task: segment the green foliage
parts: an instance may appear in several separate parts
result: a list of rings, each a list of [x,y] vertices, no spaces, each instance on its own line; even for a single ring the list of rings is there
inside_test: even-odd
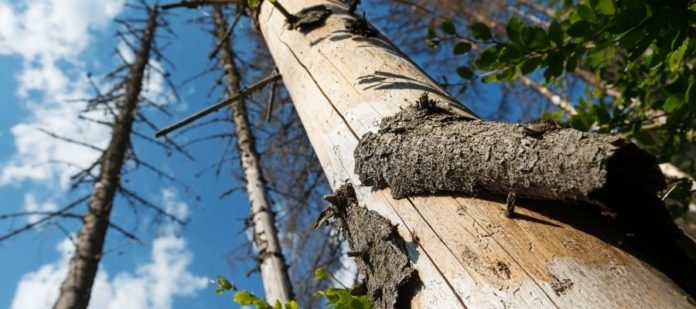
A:
[[[315,293],[315,295],[325,297],[327,300],[327,306],[332,307],[338,309],[372,309],[372,304],[366,296],[355,296],[351,294],[351,290],[346,288],[330,288],[325,291]]]
[[[317,297],[322,297],[326,298],[326,306],[338,309],[373,309],[372,302],[365,296],[355,296],[351,294],[351,289],[347,288],[329,288],[324,291],[318,291],[313,294]],[[242,290],[235,293],[233,301],[241,305],[245,305],[254,306],[258,309],[300,309],[299,305],[294,300],[287,303],[283,304],[278,301],[272,306],[267,302],[248,291]],[[216,282],[218,287],[214,293],[219,294],[234,289],[234,285],[223,276],[216,276]],[[322,268],[317,268],[314,273],[317,281],[327,280],[333,276],[329,272]]]
[[[470,32],[474,39],[483,41],[487,41],[491,39],[492,37],[491,31],[485,24],[481,23],[475,23],[470,26]]]
[[[234,290],[234,285],[224,277],[220,275],[216,276],[216,281],[215,281],[218,286],[218,287],[215,292],[216,294],[220,294],[230,290]]]
[[[322,268],[319,268],[315,269],[315,280],[320,281],[320,280],[324,280],[329,278],[330,274],[329,272]]]
[[[260,3],[260,0],[247,0],[247,6],[248,4],[249,8],[254,9],[258,7]]]
[[[696,5],[694,1],[676,0],[653,1],[643,0],[620,1],[612,0],[584,0],[577,2],[565,1],[566,7],[551,17],[547,27],[543,28],[514,16],[507,22],[504,33],[495,33],[496,40],[487,25],[479,23],[471,25],[467,32],[458,32],[454,25],[456,21],[447,21],[445,36],[432,29],[428,37],[430,41],[437,42],[436,47],[445,39],[456,39],[453,51],[455,55],[470,52],[471,42],[477,45],[477,53],[471,62],[467,59],[455,70],[464,81],[477,80],[486,83],[510,81],[520,76],[542,72],[546,83],[561,87],[568,84],[564,79],[582,77],[586,90],[575,106],[577,114],[561,117],[576,129],[619,133],[635,140],[664,161],[684,153],[696,145]],[[687,162],[696,165],[693,158],[687,158]]]

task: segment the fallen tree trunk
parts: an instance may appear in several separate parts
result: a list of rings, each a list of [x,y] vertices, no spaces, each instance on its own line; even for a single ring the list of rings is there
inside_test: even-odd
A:
[[[632,241],[633,236],[611,218],[586,205],[571,205],[555,200],[548,202],[522,201],[515,220],[503,216],[505,204],[492,200],[444,192],[394,199],[390,187],[379,189],[362,185],[355,169],[354,152],[364,134],[376,132],[383,119],[409,107],[426,91],[438,103],[438,107],[457,117],[474,120],[478,118],[463,108],[384,37],[369,35],[370,31],[354,31],[356,17],[347,12],[347,8],[338,2],[315,0],[298,0],[282,2],[288,12],[295,14],[314,5],[323,5],[333,12],[325,20],[317,19],[308,27],[298,28],[295,18],[290,28],[285,16],[266,1],[262,4],[259,20],[261,30],[332,187],[336,189],[346,182],[354,184],[357,203],[387,219],[405,242],[405,249],[422,285],[418,292],[404,291],[411,304],[420,307],[538,307],[691,307],[686,293],[647,262],[654,262],[650,257],[664,258],[656,265],[693,293],[688,276],[677,272],[692,273],[694,267],[682,254],[677,257],[668,256],[678,251],[671,245],[664,245],[668,253],[647,250],[635,251],[621,244]],[[673,242],[669,232],[656,232],[649,241]],[[628,196],[621,206],[642,202],[639,198]],[[366,260],[386,258],[371,250]],[[619,203],[623,197],[611,196],[606,199],[613,204]],[[380,304],[393,304],[396,300],[377,299]]]

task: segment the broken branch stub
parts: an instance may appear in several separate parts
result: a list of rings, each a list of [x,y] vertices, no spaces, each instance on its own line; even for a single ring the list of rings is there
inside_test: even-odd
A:
[[[364,185],[380,188],[390,187],[393,197],[397,199],[415,195],[456,192],[466,195],[478,195],[484,193],[505,196],[511,192],[522,198],[549,200],[576,200],[592,202],[602,202],[608,188],[618,187],[609,182],[629,182],[632,191],[655,193],[664,188],[665,184],[654,158],[633,144],[617,136],[582,132],[558,126],[536,126],[471,120],[439,109],[433,101],[427,104],[420,103],[383,120],[377,133],[367,133],[361,139],[353,154],[356,160],[355,171]]]
[[[406,244],[397,231],[397,227],[376,212],[358,205],[354,189],[350,184],[345,184],[326,200],[331,202],[335,219],[340,226],[344,236],[348,241],[352,250],[348,255],[354,257],[360,272],[364,277],[361,288],[366,288],[366,293],[376,308],[407,308],[420,285],[420,281],[416,271],[411,264],[406,248]]]

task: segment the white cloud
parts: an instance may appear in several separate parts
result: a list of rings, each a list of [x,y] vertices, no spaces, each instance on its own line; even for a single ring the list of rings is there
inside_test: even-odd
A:
[[[30,212],[48,212],[57,210],[56,204],[50,202],[42,203],[37,202],[36,199],[32,193],[26,193],[24,197],[24,207],[25,211]],[[31,215],[27,217],[28,223],[33,223],[37,221],[44,216],[41,215]]]
[[[98,1],[82,0],[34,0],[21,3],[0,1],[0,54],[19,54],[24,59],[32,61],[38,59],[54,60],[63,59],[70,59],[78,56],[90,43],[90,30],[103,30],[122,9],[125,0]]]
[[[25,180],[38,181],[49,187],[58,181],[60,190],[66,188],[71,174],[93,162],[99,156],[96,151],[52,139],[40,132],[39,128],[67,137],[104,147],[109,136],[109,128],[83,121],[76,121],[82,105],[74,103],[66,103],[65,99],[84,98],[89,91],[87,80],[76,73],[71,74],[61,68],[61,64],[76,68],[79,73],[85,66],[80,55],[92,44],[91,31],[104,29],[122,9],[125,0],[102,1],[84,0],[36,0],[24,2],[8,2],[0,0],[0,55],[20,56],[23,68],[16,75],[18,82],[17,94],[24,99],[24,104],[30,114],[10,130],[15,140],[16,151],[7,162],[0,163],[0,186]],[[67,162],[78,167],[63,163],[55,164],[45,164],[53,161]],[[92,115],[99,119],[104,119],[105,115]],[[30,91],[36,91],[37,96],[31,96]]]
[[[150,261],[137,267],[133,273],[121,272],[110,279],[105,267],[101,265],[94,284],[89,308],[128,308],[132,309],[147,308],[163,309],[172,307],[172,301],[175,296],[192,296],[208,285],[208,279],[191,273],[188,269],[192,262],[194,256],[188,249],[185,239],[174,235],[172,224],[163,226],[161,235],[154,240],[151,251]],[[56,246],[61,257],[55,262],[41,266],[37,271],[25,274],[19,282],[11,308],[18,309],[50,308],[58,297],[60,284],[67,273],[68,264],[74,250],[72,243],[66,239]],[[185,216],[188,212],[188,205],[176,200],[173,190],[163,190],[162,198],[167,209]]]
[[[358,275],[358,268],[356,263],[353,258],[348,256],[347,254],[350,250],[347,241],[341,242],[341,248],[342,254],[340,258],[341,267],[337,270],[334,276],[337,282],[336,285],[342,285],[350,286],[355,283]]]
[[[106,147],[110,134],[110,129],[101,125],[86,121],[81,121],[77,118],[81,111],[79,106],[75,104],[48,104],[32,109],[32,114],[21,123],[14,126],[10,130],[14,138],[16,152],[7,161],[0,164],[0,186],[28,180],[38,182],[50,187],[57,183],[60,190],[68,187],[71,175],[88,166],[98,158],[100,152],[80,145],[69,143],[52,138],[39,130],[42,129],[60,136],[67,137],[102,148]],[[109,120],[101,113],[91,113],[90,117],[102,120]]]

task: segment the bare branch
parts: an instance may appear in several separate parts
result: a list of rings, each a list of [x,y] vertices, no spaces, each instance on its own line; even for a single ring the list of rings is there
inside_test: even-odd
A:
[[[11,231],[1,236],[0,237],[0,242],[4,241],[17,235],[27,231],[53,218],[60,216],[65,213],[69,210],[77,206],[90,198],[90,195],[86,195],[58,210],[54,212],[50,215],[48,215],[34,222],[27,224],[20,228]],[[0,220],[20,216],[17,214],[9,214],[0,216]]]
[[[178,122],[164,129],[157,132],[155,136],[160,137],[165,135],[194,121],[203,117],[247,96],[252,93],[262,88],[268,84],[281,79],[281,74],[275,74],[264,79],[249,87],[244,89],[234,96],[221,101]]]
[[[187,223],[186,220],[179,218],[175,215],[165,210],[151,202],[140,196],[136,193],[121,186],[117,190],[127,198],[137,202],[140,204],[153,210],[160,215],[162,215],[177,223],[181,225],[185,225]]]
[[[240,18],[242,14],[242,10],[237,7],[237,13],[236,11],[234,20],[232,23],[228,28],[225,33],[223,37],[217,44],[213,50],[209,54],[209,59],[213,59],[221,48],[225,45],[225,42],[227,42]]]
[[[185,0],[180,2],[167,4],[160,6],[163,10],[168,10],[176,8],[180,8],[183,7],[191,9],[206,5],[227,4],[235,4],[239,1],[229,0]]]
[[[84,142],[74,140],[70,138],[60,136],[54,133],[48,132],[47,130],[40,128],[38,128],[38,130],[54,138],[70,143],[86,147],[100,152],[104,152],[105,150]]]

